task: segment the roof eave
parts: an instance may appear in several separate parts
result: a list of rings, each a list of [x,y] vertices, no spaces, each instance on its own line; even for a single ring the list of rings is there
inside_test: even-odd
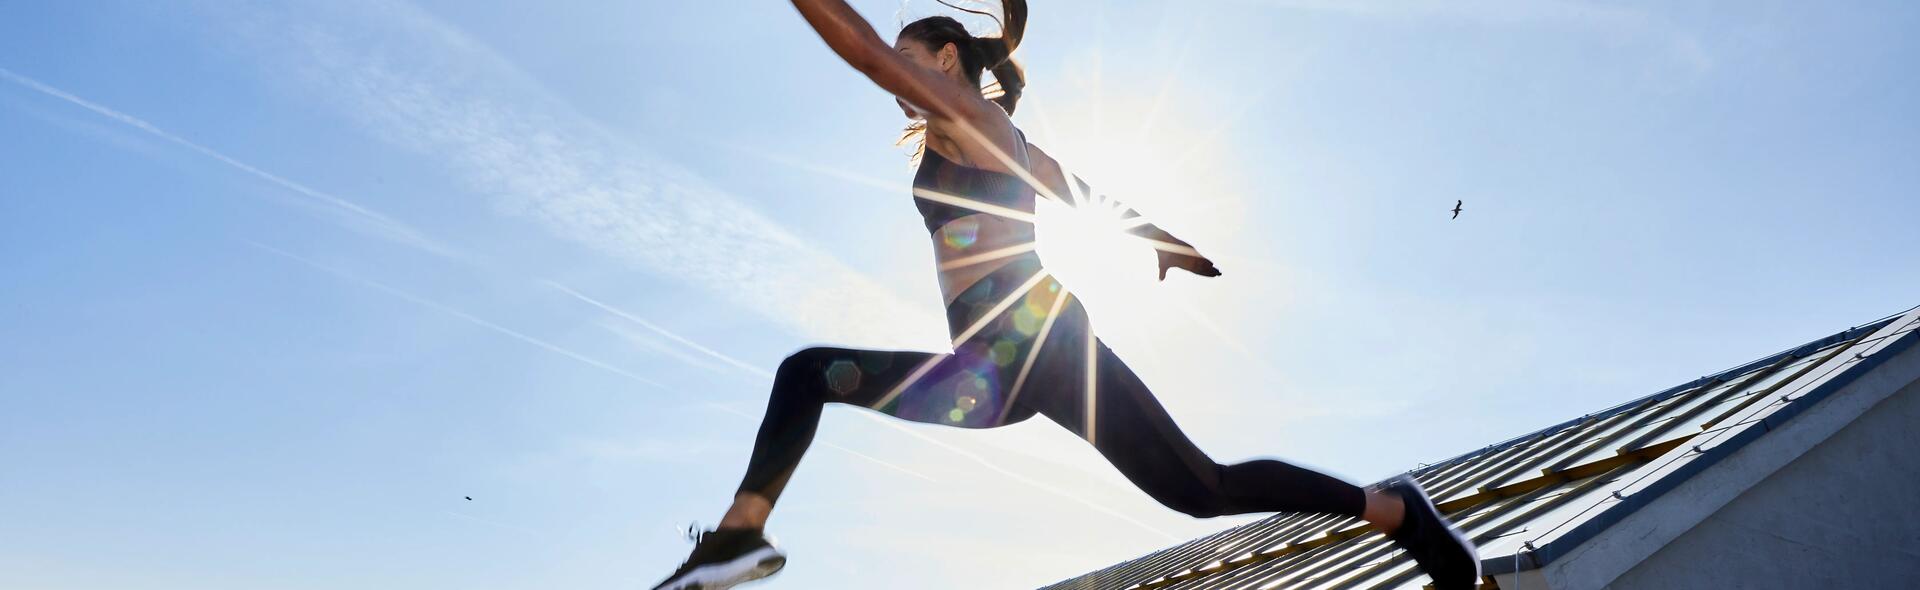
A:
[[[1755,426],[1739,430],[1711,447],[1696,451],[1692,448],[1673,449],[1673,453],[1699,453],[1698,457],[1634,493],[1620,497],[1619,501],[1553,540],[1532,549],[1481,559],[1484,575],[1501,575],[1542,568],[1570,555],[1580,546],[1691,480],[1694,476],[1720,463],[1855,382],[1920,341],[1920,334],[1912,326],[1920,321],[1920,306],[1900,314],[1842,332],[1813,343],[1743,365],[1733,371],[1749,370],[1763,363],[1770,363],[1782,357],[1857,337],[1866,329],[1874,332],[1842,353],[1840,362],[1852,362],[1850,366],[1794,398],[1790,402],[1761,419]],[[1684,390],[1716,376],[1624,404],[1624,407]],[[1537,432],[1514,439],[1524,440]]]

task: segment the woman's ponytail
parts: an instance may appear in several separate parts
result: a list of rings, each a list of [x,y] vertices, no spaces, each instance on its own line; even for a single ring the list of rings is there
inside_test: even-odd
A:
[[[1023,39],[1027,20],[1027,6],[1025,0],[1002,0],[1002,16],[997,17],[987,12],[960,6],[944,0],[937,0],[942,4],[958,10],[993,18],[1001,24],[1001,36],[972,38],[966,49],[973,54],[970,65],[993,73],[998,93],[991,98],[1011,115],[1025,87],[1024,71],[1011,57]]]
[[[936,0],[941,4],[957,10],[993,19],[1001,25],[1001,35],[997,37],[973,37],[959,21],[947,16],[929,16],[904,25],[899,35],[921,41],[930,50],[937,51],[951,42],[959,52],[963,72],[972,83],[979,84],[982,70],[993,72],[995,83],[982,91],[1011,116],[1024,90],[1025,82],[1023,69],[1009,57],[1021,45],[1027,22],[1027,6],[1025,0],[1001,0],[1002,15],[995,15],[986,11],[964,7],[947,0]],[[920,151],[924,149],[925,120],[916,120],[907,126],[897,143],[901,145],[918,144],[912,162],[918,162]]]
[[[984,62],[993,74],[1001,94],[993,99],[1010,115],[1014,112],[1017,102],[1022,95],[1025,84],[1023,69],[1010,57],[1022,41],[1027,23],[1027,6],[1025,0],[1002,0],[1003,10],[1002,34],[997,43],[989,41],[981,45],[997,46],[997,57]]]
[[[991,69],[996,81],[1000,94],[991,98],[994,102],[998,104],[1010,115],[1014,112],[1017,102],[1022,95],[1025,83],[1023,70],[1015,61],[1009,58]]]

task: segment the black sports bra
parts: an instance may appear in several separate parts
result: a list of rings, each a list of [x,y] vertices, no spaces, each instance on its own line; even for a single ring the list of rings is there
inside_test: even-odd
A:
[[[1015,221],[1031,223],[1034,207],[1035,192],[1029,184],[1015,175],[962,165],[947,159],[931,148],[923,148],[921,162],[913,182],[916,204],[929,231],[936,232],[947,223],[958,218],[985,212],[1002,215]],[[1015,130],[1020,142],[1024,142],[1024,135]]]

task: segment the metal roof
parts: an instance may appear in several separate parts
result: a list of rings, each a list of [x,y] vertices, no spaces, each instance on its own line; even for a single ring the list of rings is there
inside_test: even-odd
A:
[[[1443,512],[1478,544],[1485,575],[1540,568],[1698,472],[1786,421],[1920,339],[1920,307],[1902,314],[1869,323],[1734,368],[1409,472],[1425,486]],[[1048,590],[1198,589],[1239,588],[1362,589],[1419,588],[1426,581],[1411,561],[1362,521],[1345,516],[1281,513],[1044,587]]]

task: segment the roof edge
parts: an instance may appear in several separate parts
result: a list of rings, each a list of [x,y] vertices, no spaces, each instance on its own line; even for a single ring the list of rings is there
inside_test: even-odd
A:
[[[1762,426],[1743,429],[1711,448],[1700,451],[1700,456],[1660,478],[1578,525],[1559,537],[1530,551],[1518,551],[1501,556],[1481,559],[1484,575],[1498,575],[1542,568],[1567,555],[1582,544],[1678,487],[1700,472],[1710,468],[1844,388],[1920,341],[1920,329],[1894,337],[1872,355],[1855,352],[1857,362],[1826,380],[1760,420]],[[1909,318],[1901,327],[1920,321],[1920,306],[1905,312],[1839,333],[1811,344],[1826,342],[1821,347],[1832,344],[1830,340],[1852,334],[1856,337],[1864,337],[1903,318]],[[1873,343],[1863,342],[1855,346],[1871,347]],[[1778,360],[1785,353],[1762,360]],[[1662,395],[1657,394],[1629,404]],[[1864,329],[1869,334],[1856,334]]]
[[[1599,411],[1589,413],[1507,439],[1436,463],[1428,464],[1396,474],[1383,482],[1402,475],[1409,475],[1442,468],[1520,443],[1591,419],[1608,417],[1631,409],[1649,401],[1656,401],[1682,393],[1703,385],[1726,380],[1730,376],[1737,376],[1754,369],[1768,365],[1790,356],[1802,356],[1816,350],[1851,339],[1881,328],[1902,317],[1920,310],[1920,305],[1888,316],[1745,363],[1648,395],[1628,400]]]

